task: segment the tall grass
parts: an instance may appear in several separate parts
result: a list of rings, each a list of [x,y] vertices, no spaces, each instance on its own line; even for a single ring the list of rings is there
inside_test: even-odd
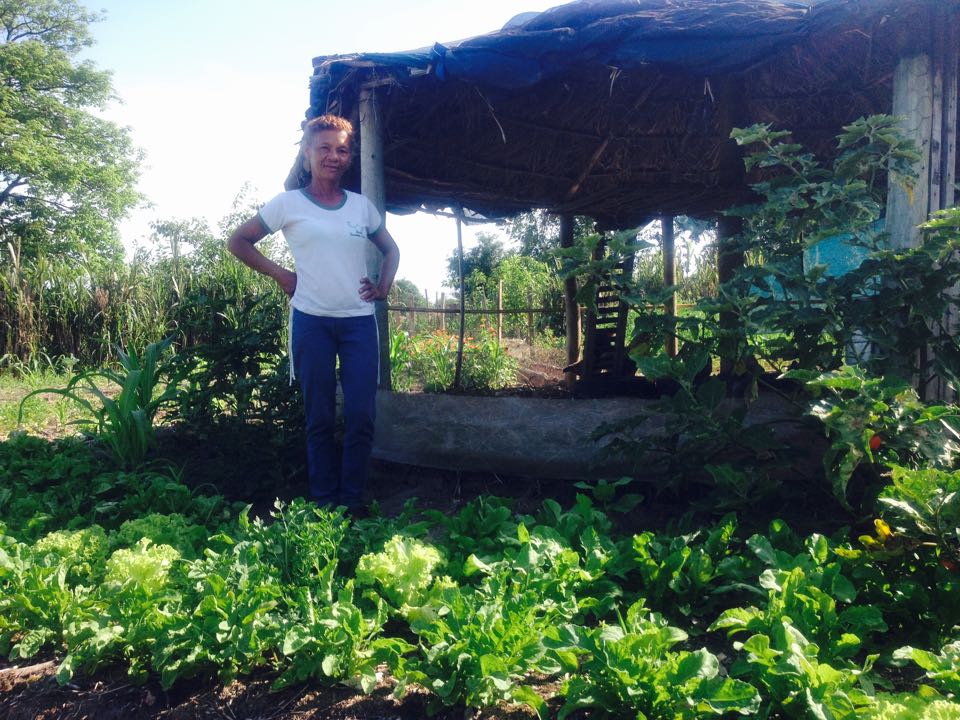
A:
[[[213,308],[222,309],[225,301],[242,303],[244,297],[271,294],[282,309],[285,299],[272,282],[243,266],[227,254],[222,239],[208,235],[187,255],[170,253],[156,247],[152,253],[140,248],[131,260],[41,256],[23,258],[17,246],[8,242],[0,259],[0,356],[28,363],[40,357],[75,357],[82,368],[101,367],[120,360],[120,350],[130,344],[142,348],[171,335],[177,348],[210,341],[217,321]]]

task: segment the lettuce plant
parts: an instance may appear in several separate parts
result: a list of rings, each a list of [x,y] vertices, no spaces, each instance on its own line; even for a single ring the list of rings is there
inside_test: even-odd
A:
[[[925,671],[925,677],[930,680],[940,689],[948,693],[954,698],[960,697],[960,641],[954,641],[943,646],[939,654],[907,646],[894,651],[894,659],[911,661]]]
[[[401,609],[421,604],[425,592],[433,581],[435,569],[442,565],[442,558],[436,548],[418,540],[396,535],[387,541],[382,552],[363,555],[359,560],[356,571],[356,581],[358,586],[377,586],[388,601],[396,608]]]
[[[751,684],[722,676],[718,658],[705,649],[673,651],[674,646],[687,640],[687,633],[670,625],[660,614],[650,613],[640,600],[630,607],[619,625],[603,625],[583,631],[578,652],[588,655],[579,672],[565,683],[566,702],[557,717],[562,720],[573,712],[589,708],[593,717],[624,717],[626,712],[638,718],[670,718],[681,720],[733,713],[752,715],[760,706],[760,696]]]

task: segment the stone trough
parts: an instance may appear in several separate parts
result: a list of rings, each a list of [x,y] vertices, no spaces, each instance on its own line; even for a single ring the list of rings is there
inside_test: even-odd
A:
[[[603,445],[589,437],[600,424],[634,417],[655,401],[634,398],[576,399],[544,399],[513,397],[482,397],[400,393],[381,391],[378,395],[378,411],[374,457],[380,460],[439,469],[556,479],[585,479],[620,476],[631,471],[626,461],[603,458]],[[794,405],[774,395],[762,396],[750,405],[746,425],[772,421],[794,426],[800,415]],[[662,422],[652,417],[639,431],[646,433],[662,432]]]

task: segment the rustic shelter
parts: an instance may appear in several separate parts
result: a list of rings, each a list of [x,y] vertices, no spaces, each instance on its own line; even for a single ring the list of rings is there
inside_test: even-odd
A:
[[[408,52],[386,54],[368,53],[314,58],[308,118],[331,111],[360,121],[360,172],[344,180],[390,212],[444,209],[496,218],[539,207],[564,216],[587,215],[602,229],[634,227],[657,216],[713,217],[724,208],[749,198],[751,178],[745,174],[739,150],[729,138],[731,128],[763,122],[794,131],[796,139],[818,153],[829,155],[840,127],[865,114],[890,113],[904,116],[904,126],[923,150],[918,188],[910,197],[891,187],[888,226],[897,244],[917,242],[915,226],[935,210],[953,204],[957,159],[955,147],[960,0],[580,0],[542,12],[519,15],[498,32]],[[622,333],[607,332],[595,321],[586,341],[622,348]],[[721,279],[739,259],[721,252]],[[571,223],[565,222],[561,242],[571,242]],[[286,184],[298,184],[297,161]],[[720,220],[720,238],[735,230]],[[580,343],[571,336],[568,347],[573,353]]]

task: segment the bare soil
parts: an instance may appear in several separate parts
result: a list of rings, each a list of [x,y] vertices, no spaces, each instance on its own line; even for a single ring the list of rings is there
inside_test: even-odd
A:
[[[265,672],[224,685],[212,678],[198,678],[178,682],[170,691],[164,691],[155,680],[139,685],[131,684],[122,670],[106,671],[59,686],[54,677],[56,663],[46,662],[29,668],[11,667],[0,669],[0,715],[8,720],[125,720],[132,718],[178,720],[221,718],[232,720],[303,720],[307,719],[356,720],[417,720],[428,717],[429,692],[419,688],[411,688],[401,700],[393,696],[393,682],[387,675],[369,696],[344,686],[324,687],[309,683],[274,692],[269,689],[276,676]],[[433,716],[439,720],[461,720],[465,718],[508,720],[526,720],[536,715],[525,707],[505,706],[472,714],[461,707],[443,709]],[[546,695],[555,693],[555,687],[544,685],[539,690]]]

